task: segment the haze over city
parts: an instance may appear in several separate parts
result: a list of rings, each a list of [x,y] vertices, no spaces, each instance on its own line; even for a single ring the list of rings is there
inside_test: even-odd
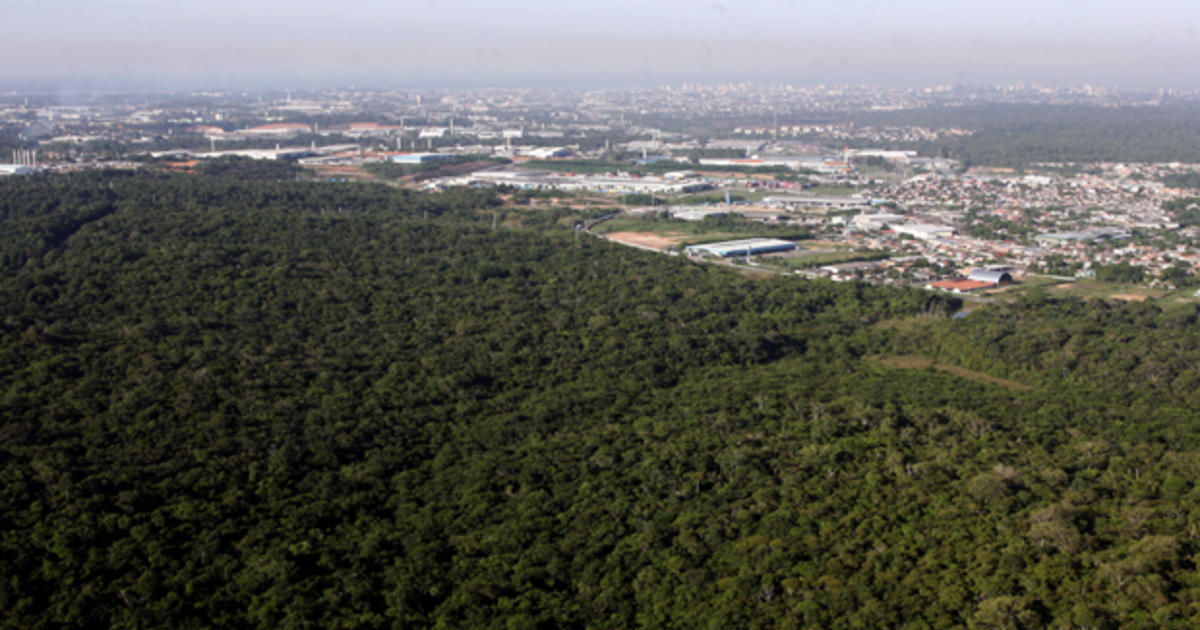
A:
[[[1037,2],[1026,0],[942,3],[925,1],[827,3],[762,0],[734,3],[705,0],[654,2],[488,2],[481,0],[434,0],[393,4],[360,0],[344,2],[180,2],[55,0],[9,6],[0,29],[0,50],[12,63],[0,75],[0,87],[66,90],[175,89],[213,87],[314,87],[355,83],[395,87],[542,86],[573,87],[657,85],[673,81],[720,81],[736,79],[806,83],[851,82],[898,84],[941,82],[1043,81],[1137,87],[1194,87],[1198,80],[1187,64],[1197,46],[1195,4],[1176,0],[1155,0],[1136,5],[1113,2]]]

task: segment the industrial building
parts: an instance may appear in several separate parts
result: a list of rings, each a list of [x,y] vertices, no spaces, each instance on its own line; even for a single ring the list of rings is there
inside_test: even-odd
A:
[[[566,157],[572,155],[573,151],[565,147],[539,147],[522,151],[522,154],[538,159],[546,159]]]
[[[309,125],[298,123],[274,123],[261,125],[240,130],[235,133],[245,136],[269,136],[288,137],[296,135],[300,133],[309,133],[313,130]]]
[[[785,167],[793,170],[802,171],[806,170],[821,174],[840,175],[852,170],[847,161],[820,157],[797,156],[781,155],[744,158],[701,158],[698,164],[714,166],[733,166],[749,168],[780,167]]]
[[[720,217],[725,216],[730,212],[725,208],[706,208],[685,207],[681,208],[672,208],[669,210],[671,218],[688,221],[702,221],[708,217]]]
[[[898,214],[886,213],[878,213],[876,214],[862,214],[854,216],[850,221],[854,226],[866,229],[880,230],[889,225],[897,224],[906,221],[907,217]]]
[[[1104,226],[1075,231],[1068,231],[1038,234],[1034,240],[1044,243],[1062,243],[1106,240],[1125,239],[1133,236],[1128,229],[1112,226]]]
[[[174,150],[150,152],[150,156],[157,159],[163,158],[170,159],[216,159],[228,157],[237,157],[266,160],[294,160],[325,152],[308,147],[299,147],[281,148],[277,147],[273,149],[246,149],[222,151],[197,152],[185,150]]]
[[[708,181],[690,180],[681,181],[647,177],[643,178],[552,174],[540,171],[504,170],[480,171],[472,174],[466,179],[454,183],[470,185],[507,185],[522,189],[580,191],[589,191],[622,194],[677,194],[695,192],[711,189],[712,185]]]
[[[689,246],[684,251],[690,255],[711,255],[723,257],[759,255],[763,254],[795,250],[797,247],[796,243],[777,239],[763,238],[751,238],[711,243]]]
[[[988,282],[995,286],[1001,286],[1013,283],[1012,275],[1006,271],[997,269],[980,269],[972,272],[968,275],[968,280],[984,282]]]
[[[943,237],[954,235],[956,229],[950,226],[925,224],[900,224],[891,226],[893,231],[897,233],[910,235],[922,240],[931,240]]]
[[[837,209],[841,210],[859,208],[870,204],[870,199],[855,196],[835,197],[805,196],[770,196],[762,199],[761,204],[791,209],[804,207],[808,208]]]
[[[16,164],[0,164],[0,176],[19,175],[26,175],[33,174],[34,170],[27,166]]]
[[[917,151],[899,150],[869,149],[849,150],[851,156],[863,158],[879,158],[891,162],[906,162],[919,157]]]
[[[406,154],[400,154],[389,156],[388,160],[393,163],[408,164],[424,164],[442,160],[454,158],[455,156],[451,154],[429,153],[410,153]]]

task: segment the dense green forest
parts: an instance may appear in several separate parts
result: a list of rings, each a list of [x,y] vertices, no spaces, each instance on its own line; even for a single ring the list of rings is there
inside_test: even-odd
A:
[[[1189,101],[1152,106],[1105,107],[1089,105],[1058,105],[997,103],[951,107],[933,107],[893,111],[867,111],[796,115],[791,123],[848,123],[879,128],[893,126],[922,126],[934,129],[957,127],[973,131],[969,136],[945,136],[936,140],[888,143],[888,148],[916,150],[927,156],[949,157],[961,160],[967,166],[997,166],[1023,168],[1039,162],[1200,162],[1200,128],[1194,125],[1200,106]],[[647,122],[672,130],[680,130],[708,137],[721,137],[737,126],[770,124],[773,120],[769,114],[722,119],[676,121],[665,117],[647,117]],[[836,139],[834,147],[878,147],[877,139]],[[799,139],[821,141],[820,135]]]
[[[425,195],[379,185],[323,184],[202,176],[95,173],[0,180],[0,616],[5,627],[876,628],[1193,627],[1200,622],[1200,514],[1197,308],[1051,299],[1037,292],[951,320],[959,302],[927,292],[779,277],[763,278],[615,245],[575,231],[573,211],[504,207],[493,193],[469,189]]]

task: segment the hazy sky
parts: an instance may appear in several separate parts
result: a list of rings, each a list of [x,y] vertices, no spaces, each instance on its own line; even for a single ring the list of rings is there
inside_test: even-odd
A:
[[[5,1],[0,29],[0,81],[116,80],[200,87],[262,80],[269,87],[358,83],[385,85],[564,83],[654,84],[684,78],[720,80],[739,78],[796,82],[846,82],[927,83],[1033,80],[1120,85],[1200,87],[1200,3],[1193,0],[1144,0],[1140,2],[1029,0],[742,0],[608,0],[411,0],[41,0],[34,2]]]

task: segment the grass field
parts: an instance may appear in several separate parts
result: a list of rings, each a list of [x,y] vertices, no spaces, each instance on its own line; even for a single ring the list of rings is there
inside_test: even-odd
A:
[[[1105,282],[1092,279],[1067,280],[1031,274],[1026,279],[1006,292],[997,294],[998,298],[1013,299],[1033,289],[1041,289],[1051,296],[1075,296],[1086,300],[1101,299],[1131,301],[1152,301],[1165,309],[1200,302],[1200,298],[1195,297],[1195,289],[1186,288],[1173,291],[1138,285]]]
[[[794,269],[849,262],[869,260],[880,260],[890,257],[890,253],[877,251],[859,251],[847,246],[825,241],[804,240],[797,243],[802,249],[785,256],[775,256],[762,259],[764,263],[789,269]]]

